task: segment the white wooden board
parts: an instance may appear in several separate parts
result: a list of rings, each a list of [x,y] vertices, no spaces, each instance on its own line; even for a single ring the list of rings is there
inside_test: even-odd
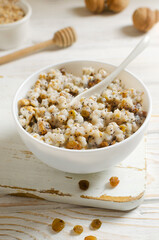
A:
[[[32,197],[37,197],[48,200],[90,206],[122,210],[129,210],[139,205],[143,199],[145,188],[145,178],[146,170],[144,154],[144,142],[143,140],[136,150],[125,160],[121,164],[101,173],[83,175],[66,173],[54,169],[44,164],[29,152],[23,144],[19,145],[12,143],[10,147],[10,151],[4,146],[1,152],[1,159],[2,157],[0,172],[0,190],[4,193],[12,193],[20,195],[25,194]],[[84,191],[79,188],[78,183],[81,180],[89,180],[90,186],[88,190]],[[109,183],[109,179],[113,176],[117,176],[121,182],[114,188],[112,188]]]

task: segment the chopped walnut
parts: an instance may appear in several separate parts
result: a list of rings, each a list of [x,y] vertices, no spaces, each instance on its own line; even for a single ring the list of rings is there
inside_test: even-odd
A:
[[[20,108],[24,106],[29,106],[30,104],[30,100],[24,98],[24,99],[19,100],[18,103],[18,107]]]
[[[110,181],[110,185],[113,187],[115,187],[119,184],[119,180],[118,177],[112,177],[108,180]]]
[[[109,146],[108,142],[107,141],[103,141],[99,146],[101,148]]]
[[[88,85],[89,89],[90,88],[99,83],[100,82],[102,81],[98,79],[93,79],[95,80],[89,80]]]
[[[38,123],[38,130],[40,135],[44,135],[49,131],[47,130],[51,128],[51,127],[49,123],[47,122],[43,122],[45,121],[42,120],[38,121],[37,125]]]
[[[68,143],[67,141],[66,148],[71,149],[75,149],[80,150],[82,147],[80,143],[76,141],[69,141]]]

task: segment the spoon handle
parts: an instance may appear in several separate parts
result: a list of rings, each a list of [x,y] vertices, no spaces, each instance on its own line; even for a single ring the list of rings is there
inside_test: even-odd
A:
[[[76,97],[71,101],[71,105],[77,101],[82,97],[89,97],[92,95],[97,93],[100,94],[103,90],[105,88],[113,81],[124,68],[146,48],[150,41],[150,38],[147,34],[137,45],[123,62],[107,77],[102,81],[96,85],[89,89],[85,92],[83,92]]]

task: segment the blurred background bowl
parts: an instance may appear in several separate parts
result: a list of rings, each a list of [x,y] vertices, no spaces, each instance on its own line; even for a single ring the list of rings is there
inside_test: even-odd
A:
[[[17,21],[11,23],[5,24],[0,24],[0,49],[5,50],[14,48],[18,47],[27,39],[29,27],[29,20],[31,16],[32,10],[31,6],[25,1],[20,0],[18,3],[17,3],[20,8],[24,11],[25,15],[23,18]]]

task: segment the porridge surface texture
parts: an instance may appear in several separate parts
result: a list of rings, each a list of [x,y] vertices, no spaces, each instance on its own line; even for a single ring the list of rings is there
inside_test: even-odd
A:
[[[52,69],[48,72],[41,73],[34,84],[25,97],[18,102],[19,112],[19,121],[23,128],[34,137],[48,144],[58,147],[63,147],[69,149],[74,149],[78,150],[85,149],[92,149],[106,147],[122,141],[130,136],[137,131],[144,121],[147,113],[142,109],[142,101],[143,93],[132,88],[126,89],[121,80],[117,78],[99,95],[94,95],[88,98],[82,98],[72,106],[70,106],[70,102],[74,97],[103,80],[108,74],[106,70],[101,68],[96,71],[91,67],[82,69],[82,76],[79,77],[67,72],[64,68],[60,69]]]

